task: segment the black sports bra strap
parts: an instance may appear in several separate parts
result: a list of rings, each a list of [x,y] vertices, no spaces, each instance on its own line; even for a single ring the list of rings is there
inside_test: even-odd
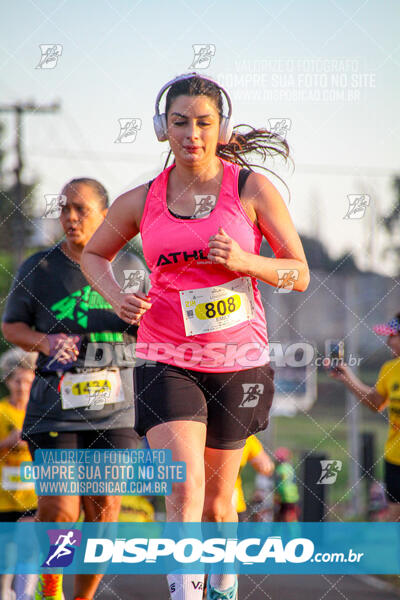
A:
[[[240,196],[244,186],[247,179],[251,172],[251,170],[243,168],[242,168],[239,173],[238,182],[238,188],[239,198]]]

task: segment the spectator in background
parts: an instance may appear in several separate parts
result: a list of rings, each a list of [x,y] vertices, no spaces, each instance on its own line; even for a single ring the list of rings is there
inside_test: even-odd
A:
[[[294,522],[299,520],[299,506],[298,508],[299,494],[297,485],[295,482],[295,472],[291,463],[292,457],[291,451],[285,447],[279,447],[275,452],[276,467],[275,470],[275,511],[274,520],[280,522]]]
[[[243,491],[241,475],[244,467],[248,462],[259,473],[270,478],[274,471],[274,464],[272,460],[263,448],[262,444],[255,435],[251,435],[246,441],[240,464],[239,473],[236,482],[232,501],[237,511],[240,521],[246,520],[246,509],[247,509]]]
[[[363,383],[349,368],[346,364],[339,364],[329,371],[331,376],[344,383],[353,394],[366,406],[372,410],[380,412],[387,406],[389,414],[389,430],[384,452],[384,465],[386,492],[388,507],[386,514],[386,521],[400,521],[400,313],[397,313],[393,319],[387,323],[374,326],[375,334],[387,336],[387,344],[394,357],[383,364],[380,370],[375,386],[369,386]]]
[[[32,520],[37,506],[37,500],[33,483],[21,481],[20,470],[20,464],[31,460],[30,454],[27,443],[21,439],[21,432],[32,383],[34,379],[34,370],[38,354],[25,352],[18,348],[12,348],[2,355],[0,361],[0,369],[2,378],[9,391],[9,395],[1,399],[0,406],[0,522],[15,522],[21,520]],[[37,579],[37,574],[15,575],[15,592],[12,588],[13,573],[0,575],[0,596],[2,600],[28,600],[32,598]],[[7,554],[6,548],[2,548],[3,553]]]
[[[385,488],[383,484],[379,481],[373,481],[369,488],[367,513],[368,515],[368,520],[376,522],[382,521],[386,521],[387,519],[388,502],[386,497]]]

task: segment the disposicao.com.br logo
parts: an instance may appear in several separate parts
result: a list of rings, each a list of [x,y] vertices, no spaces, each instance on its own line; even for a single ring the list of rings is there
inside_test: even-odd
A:
[[[222,563],[226,564],[238,562],[247,565],[261,564],[271,561],[278,563],[334,562],[359,562],[364,554],[355,552],[351,549],[342,553],[315,553],[315,547],[313,541],[307,538],[295,538],[290,540],[285,544],[280,536],[270,536],[265,539],[261,538],[248,538],[241,540],[234,538],[210,538],[203,541],[195,538],[184,538],[177,541],[170,538],[156,538],[152,539],[140,538],[123,539],[91,538],[87,540],[84,558],[84,563],[102,563],[110,561],[114,563],[156,563],[159,559],[172,558],[176,563],[183,564],[201,563],[210,564]]]

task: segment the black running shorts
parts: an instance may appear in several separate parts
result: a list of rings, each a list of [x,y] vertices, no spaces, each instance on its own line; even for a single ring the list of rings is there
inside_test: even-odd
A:
[[[122,428],[99,430],[59,431],[55,431],[36,433],[30,434],[27,440],[30,453],[33,459],[35,449],[133,449],[137,447],[139,440],[133,429],[134,428]]]
[[[22,519],[30,518],[34,518],[36,513],[36,509],[30,509],[25,511],[0,511],[0,522],[16,522]]]
[[[206,447],[220,449],[235,449],[243,447],[247,438],[251,435],[266,428],[274,391],[274,371],[269,364],[259,367],[233,372],[216,373],[200,372],[158,362],[145,362],[135,367],[135,430],[141,437],[156,425],[172,421],[190,420],[205,423],[207,427]]]

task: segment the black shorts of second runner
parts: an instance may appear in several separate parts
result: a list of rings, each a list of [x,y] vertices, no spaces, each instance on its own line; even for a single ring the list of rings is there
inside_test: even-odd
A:
[[[34,459],[34,451],[38,449],[135,449],[138,445],[138,437],[132,427],[127,428],[120,428],[100,430],[58,431],[43,432],[30,434],[27,440],[30,453]]]
[[[30,519],[34,518],[36,513],[36,509],[30,509],[25,511],[0,511],[0,522],[16,522],[22,519]]]
[[[234,372],[212,373],[195,371],[159,362],[145,362],[135,367],[135,429],[140,436],[145,435],[149,429],[157,425],[172,421],[190,420],[202,422],[207,426],[206,447],[219,449],[236,449],[244,447],[247,437],[266,428],[274,392],[274,371],[269,364],[259,367]]]
[[[386,490],[386,497],[389,502],[396,503],[400,503],[400,466],[389,462],[385,460],[384,463],[384,474]]]

